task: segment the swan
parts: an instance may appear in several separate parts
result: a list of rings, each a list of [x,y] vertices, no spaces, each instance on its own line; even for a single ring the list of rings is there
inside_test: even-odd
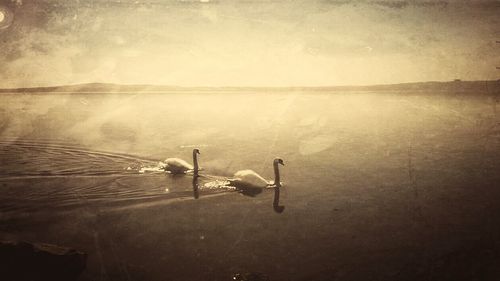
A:
[[[283,159],[277,158],[273,160],[273,164],[275,177],[274,181],[269,181],[265,179],[254,171],[252,170],[242,170],[235,173],[233,179],[229,179],[230,184],[237,187],[245,186],[248,187],[255,187],[266,188],[279,187],[281,186],[279,168],[279,164],[284,165]]]
[[[193,165],[189,164],[189,163],[182,159],[176,158],[167,158],[162,164],[162,168],[166,171],[168,171],[173,174],[182,174],[186,173],[190,171],[193,171],[194,175],[198,176],[199,167],[198,164],[198,159],[197,155],[201,153],[200,152],[199,149],[195,148],[197,149],[193,149]]]

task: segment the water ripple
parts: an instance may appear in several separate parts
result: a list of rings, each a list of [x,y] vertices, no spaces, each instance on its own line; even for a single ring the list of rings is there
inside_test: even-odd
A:
[[[81,147],[58,143],[27,141],[0,141],[0,159],[2,159],[2,169],[0,169],[0,177],[38,177],[77,176],[99,176],[124,175],[138,172],[134,169],[128,167],[141,167],[145,165],[150,165],[153,161],[122,154],[104,152],[89,150]]]

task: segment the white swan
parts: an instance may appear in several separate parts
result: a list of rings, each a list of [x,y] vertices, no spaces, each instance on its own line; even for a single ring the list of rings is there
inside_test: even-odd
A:
[[[235,173],[233,179],[229,179],[230,184],[237,187],[245,186],[248,187],[255,187],[266,188],[279,187],[281,186],[279,168],[278,164],[284,165],[283,159],[277,158],[273,162],[274,171],[275,177],[274,182],[265,179],[254,171],[252,170],[242,170]]]
[[[177,158],[168,158],[163,162],[161,163],[162,167],[165,171],[168,171],[173,174],[181,174],[186,173],[190,171],[193,171],[194,175],[198,177],[198,173],[199,169],[197,155],[201,153],[200,152],[199,149],[193,149],[193,165],[190,164],[184,160]]]

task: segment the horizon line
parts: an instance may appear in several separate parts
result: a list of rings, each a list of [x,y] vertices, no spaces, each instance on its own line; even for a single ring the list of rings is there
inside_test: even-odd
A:
[[[500,79],[492,80],[467,80],[456,79],[452,80],[430,80],[426,81],[404,82],[369,84],[362,84],[358,85],[348,84],[326,85],[310,86],[286,86],[282,85],[278,86],[235,86],[237,85],[229,86],[191,86],[179,85],[157,84],[131,84],[125,83],[125,84],[109,82],[90,82],[70,84],[64,84],[45,86],[36,86],[16,87],[0,88],[0,90],[8,90],[31,89],[49,88],[70,87],[74,87],[92,85],[126,86],[137,87],[162,87],[192,89],[222,89],[239,88],[237,89],[246,88],[251,88],[255,89],[262,88],[287,89],[294,88],[338,88],[343,87],[347,88],[352,87],[370,87],[381,86],[404,85],[414,84],[437,83],[466,82],[499,82]]]

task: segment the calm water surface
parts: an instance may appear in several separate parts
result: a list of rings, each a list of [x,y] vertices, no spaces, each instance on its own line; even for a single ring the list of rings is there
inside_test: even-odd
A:
[[[89,264],[81,280],[230,280],[234,273],[259,272],[274,280],[445,280],[450,276],[498,276],[499,246],[495,239],[500,233],[498,225],[500,193],[498,187],[500,129],[496,97],[486,96],[366,92],[326,93],[291,92],[287,93],[134,94],[4,94],[0,98],[0,232],[2,236],[67,245],[89,253]],[[284,185],[278,194],[271,189],[247,196],[227,188],[203,188],[215,177],[229,177],[237,170],[252,169],[269,179],[273,178],[272,161],[278,155],[287,165],[281,168]],[[191,162],[191,152],[194,147],[201,149],[200,164],[208,177],[200,177],[196,183],[191,176],[173,176],[162,173],[140,173],[142,167],[154,167],[166,157],[179,157]]]

